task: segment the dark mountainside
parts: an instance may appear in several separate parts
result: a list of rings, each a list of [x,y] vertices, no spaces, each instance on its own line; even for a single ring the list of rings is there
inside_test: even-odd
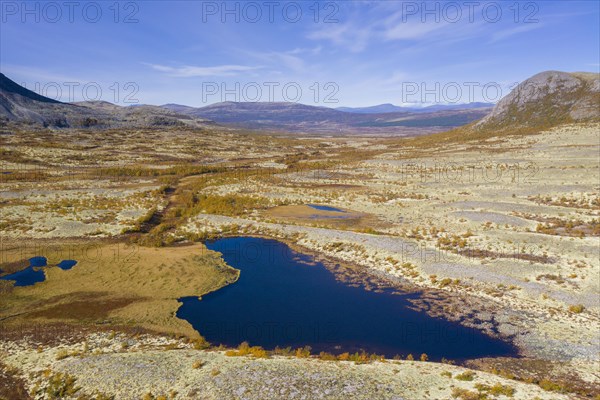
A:
[[[10,124],[23,127],[74,128],[97,128],[136,127],[185,126],[201,127],[210,122],[174,112],[155,106],[123,107],[101,101],[74,103],[63,103],[40,95],[19,85],[4,75],[0,73],[0,126]]]
[[[0,93],[7,95],[18,95],[24,98],[36,101],[51,103],[62,104],[59,101],[42,96],[34,92],[19,85],[5,76],[4,74],[0,73]]]

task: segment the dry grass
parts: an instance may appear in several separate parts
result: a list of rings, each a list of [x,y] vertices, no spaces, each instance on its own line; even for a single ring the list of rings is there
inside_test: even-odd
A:
[[[202,245],[197,245],[174,248],[149,248],[136,246],[106,245],[97,248],[97,257],[93,259],[80,259],[73,269],[66,271],[56,268],[46,268],[47,281],[32,286],[16,288],[3,299],[6,306],[0,314],[0,318],[6,318],[10,322],[16,324],[25,320],[29,322],[62,320],[76,323],[105,322],[134,325],[162,332],[174,332],[196,337],[196,333],[187,322],[178,319],[173,315],[179,306],[177,298],[189,296],[201,296],[236,280],[239,272],[227,266],[217,253],[208,250]]]
[[[28,392],[24,380],[17,375],[19,371],[8,366],[0,362],[0,399],[8,399],[6,400],[19,399],[25,400],[32,399]]]

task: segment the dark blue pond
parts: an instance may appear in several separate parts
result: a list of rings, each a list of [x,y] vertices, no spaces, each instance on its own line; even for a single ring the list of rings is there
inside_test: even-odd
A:
[[[338,208],[333,207],[329,206],[322,205],[308,204],[308,206],[314,209],[320,210],[323,211],[343,212],[345,212],[345,211]]]
[[[38,257],[33,257],[29,259],[30,265],[32,267],[42,267],[47,265],[47,260],[45,257],[37,256]]]
[[[337,280],[333,274],[310,256],[295,253],[281,242],[257,238],[226,238],[207,244],[208,248],[222,253],[224,260],[230,265],[242,271],[237,282],[205,296],[200,300],[195,297],[180,298],[183,304],[177,312],[177,316],[188,321],[211,343],[236,346],[243,341],[266,348],[312,346],[313,352],[328,351],[334,353],[364,351],[388,356],[427,353],[432,360],[439,360],[443,357],[458,360],[483,357],[504,356],[517,356],[516,349],[510,344],[487,336],[479,331],[410,309],[411,304],[408,300],[420,294],[395,294],[390,290],[379,293],[348,285]]]
[[[30,265],[26,268],[22,270],[12,274],[0,277],[0,279],[5,280],[10,280],[15,281],[14,286],[29,286],[39,282],[43,282],[45,279],[45,275],[43,271],[39,268],[47,265],[47,261],[45,257],[34,257],[29,259]]]
[[[59,263],[56,265],[60,268],[64,270],[69,270],[77,264],[77,261],[73,260],[64,260]]]

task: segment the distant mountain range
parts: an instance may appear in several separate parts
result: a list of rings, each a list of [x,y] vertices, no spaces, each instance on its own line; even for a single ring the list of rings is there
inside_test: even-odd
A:
[[[492,108],[475,108],[439,110],[433,109],[426,111],[401,111],[374,113],[341,111],[337,109],[307,105],[296,103],[272,102],[222,102],[203,107],[196,108],[175,104],[166,104],[161,107],[188,115],[212,120],[220,124],[226,124],[248,129],[263,129],[313,133],[317,132],[321,133],[345,131],[351,133],[373,133],[387,131],[389,132],[419,134],[443,130],[463,125],[481,118],[489,112]]]
[[[417,135],[443,131],[462,126],[468,130],[480,130],[499,131],[554,126],[562,123],[600,120],[600,81],[598,73],[570,73],[555,71],[548,71],[536,75],[522,83],[492,108],[489,103],[474,103],[459,105],[437,105],[416,109],[384,104],[371,107],[334,109],[294,103],[272,102],[224,102],[198,108],[175,104],[166,104],[162,106],[140,105],[125,107],[102,101],[93,101],[74,103],[64,103],[42,96],[19,85],[0,73],[0,126],[16,125],[34,127],[67,128],[94,128],[135,127],[156,128],[174,126],[202,128],[216,123],[245,129],[314,133],[339,133]]]
[[[65,103],[42,96],[19,85],[4,75],[0,73],[0,124],[5,125],[9,124],[33,127],[66,128],[91,128],[100,129],[122,127],[143,128],[177,126],[203,127],[215,123],[246,129],[314,133],[385,133],[409,135],[423,134],[445,130],[477,120],[486,115],[491,109],[466,106],[461,109],[447,107],[397,111],[395,106],[390,106],[396,111],[375,113],[376,109],[385,110],[390,108],[377,106],[368,112],[351,112],[296,103],[273,102],[245,103],[225,102],[198,108],[175,104],[167,104],[163,106],[139,105],[124,107],[103,101],[92,101],[72,103]]]
[[[353,113],[376,114],[398,112],[411,112],[416,113],[421,112],[425,113],[430,112],[446,110],[458,110],[482,108],[490,108],[495,106],[495,103],[471,102],[473,103],[461,104],[452,104],[446,105],[444,104],[421,107],[403,107],[394,105],[389,103],[366,107],[337,107],[336,110]]]

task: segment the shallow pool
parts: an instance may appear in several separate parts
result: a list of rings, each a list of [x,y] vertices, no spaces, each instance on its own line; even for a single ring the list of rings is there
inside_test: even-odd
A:
[[[397,354],[404,356],[410,353],[417,357],[424,352],[433,360],[445,358],[458,360],[494,356],[517,356],[517,351],[511,344],[489,337],[481,332],[444,319],[430,317],[426,313],[413,310],[409,300],[419,294],[395,294],[389,289],[380,293],[342,283],[322,264],[314,261],[312,257],[294,252],[286,245],[277,241],[258,238],[239,237],[221,239],[207,244],[208,248],[222,253],[224,260],[230,265],[242,271],[237,282],[207,295],[200,300],[195,297],[183,298],[177,316],[188,321],[211,343],[236,346],[243,341],[266,348],[311,346],[314,352],[326,351],[337,353],[363,350],[392,357]]]

